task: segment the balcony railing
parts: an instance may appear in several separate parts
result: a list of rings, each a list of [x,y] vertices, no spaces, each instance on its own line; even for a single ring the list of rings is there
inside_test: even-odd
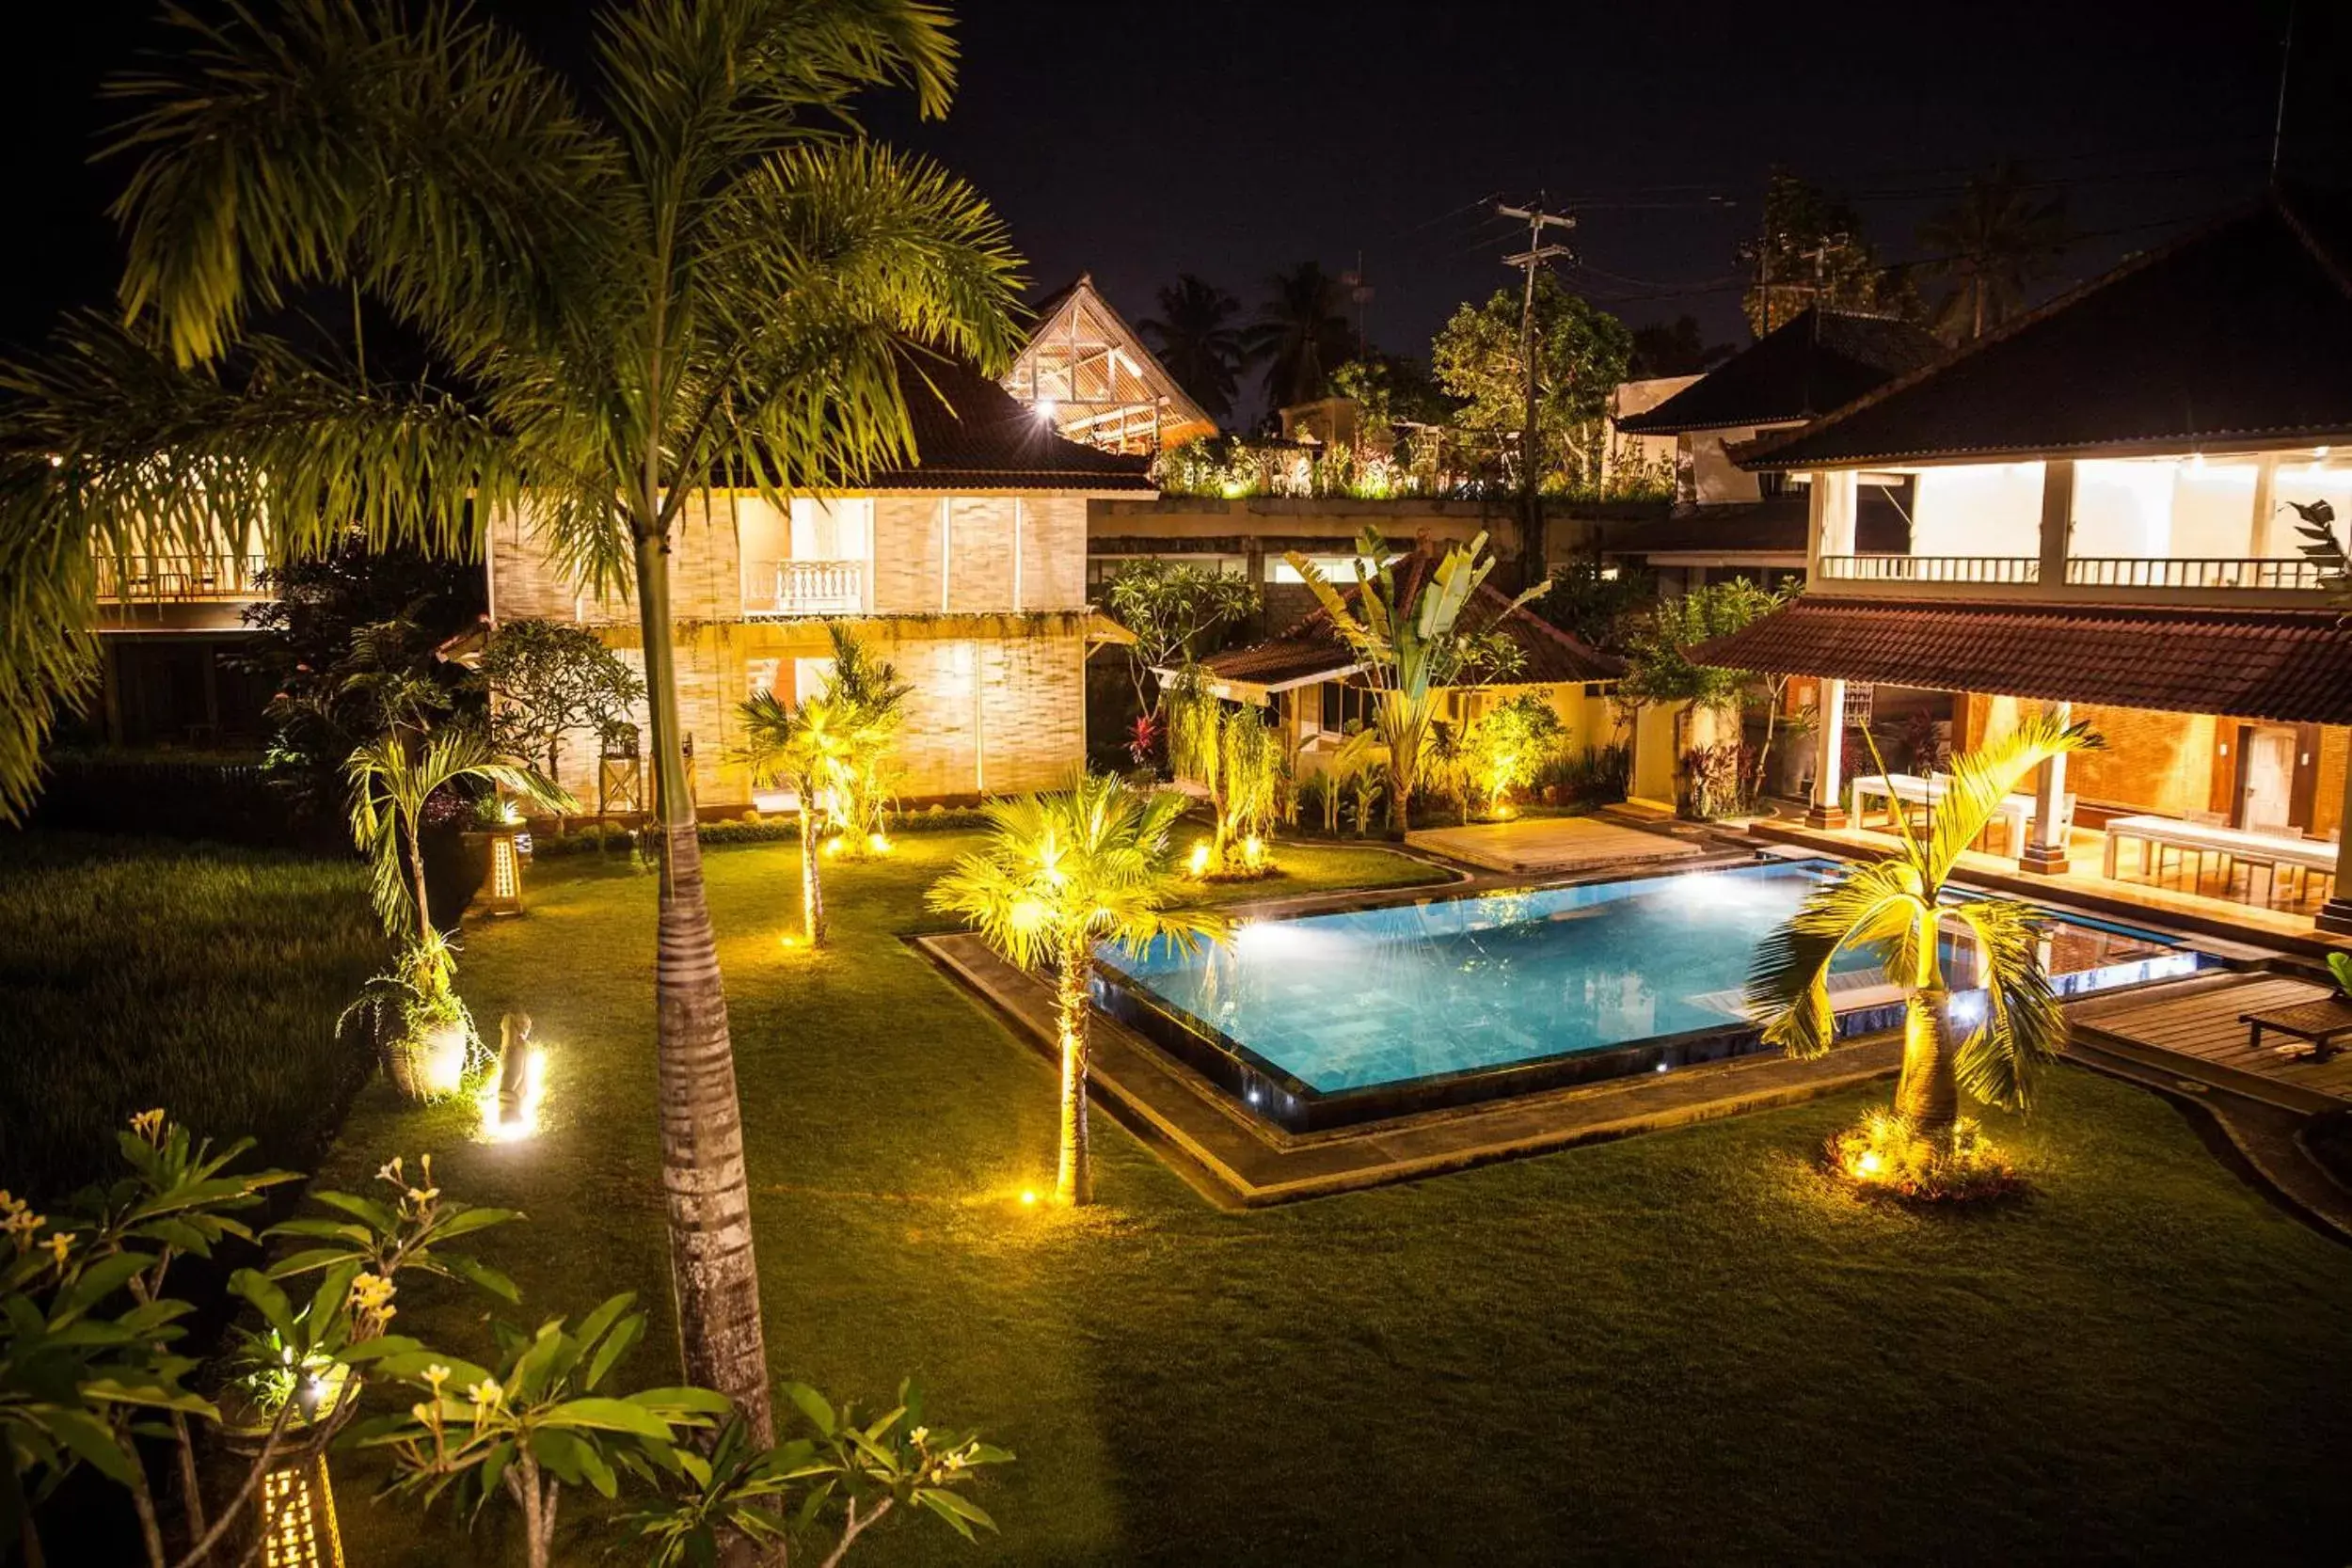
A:
[[[2317,562],[2302,559],[2232,558],[2076,558],[2068,560],[2066,579],[2069,584],[2107,587],[2316,590],[2328,586],[2326,570]]]
[[[2028,557],[1923,556],[1886,554],[1826,556],[1821,559],[1822,574],[1829,578],[1866,581],[2021,584],[2038,583],[2040,577],[2040,560]]]
[[[863,610],[865,563],[861,561],[793,561],[774,562],[755,569],[748,578],[746,614],[782,616],[850,614]],[[757,589],[769,587],[771,594],[763,600]]]
[[[230,601],[256,599],[263,595],[257,578],[266,563],[261,556],[224,555],[215,556],[152,555],[118,559],[102,555],[97,562],[97,594],[103,600],[148,602]]]

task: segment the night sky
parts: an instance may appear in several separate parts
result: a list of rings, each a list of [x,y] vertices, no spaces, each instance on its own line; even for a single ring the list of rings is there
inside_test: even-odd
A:
[[[998,204],[1041,288],[1088,270],[1130,317],[1150,314],[1154,286],[1192,270],[1255,303],[1269,272],[1309,258],[1369,276],[1368,330],[1375,346],[1419,354],[1453,306],[1508,281],[1499,259],[1515,238],[1490,213],[1494,198],[1545,198],[1581,219],[1566,281],[1634,324],[1690,311],[1715,340],[1742,340],[1732,249],[1756,227],[1766,169],[1777,161],[1852,198],[1884,260],[1909,257],[1919,219],[1951,199],[1965,174],[2007,154],[2064,187],[2082,240],[2052,284],[2084,277],[2260,191],[2267,175],[2286,0],[2208,6],[2187,25],[2143,6],[2001,0],[1949,7],[1700,5],[1312,6],[1197,0],[1183,6],[1004,3],[961,7],[965,59],[961,98],[947,120],[922,126],[890,104],[869,116],[884,133],[936,153]],[[96,84],[135,58],[154,6],[147,0],[79,0],[12,17],[19,81],[0,102],[11,176],[16,282],[0,309],[0,341],[37,338],[61,305],[104,297],[115,270],[112,230],[101,214],[119,177],[83,163],[107,119]],[[2289,171],[2341,182],[2352,161],[2352,7],[2303,0],[2286,122]],[[563,58],[579,59],[582,7],[555,0],[506,0],[489,8],[516,19]]]

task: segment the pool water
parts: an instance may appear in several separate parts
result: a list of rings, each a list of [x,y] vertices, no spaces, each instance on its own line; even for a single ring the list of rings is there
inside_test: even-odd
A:
[[[1111,979],[1097,991],[1110,1010],[1172,1047],[1211,1046],[1242,1070],[1212,1073],[1275,1118],[1304,1126],[1329,1119],[1280,1112],[1321,1100],[1474,1075],[1675,1039],[1686,1048],[1576,1068],[1566,1080],[1663,1068],[1756,1046],[1741,1001],[1750,959],[1762,938],[1789,916],[1834,863],[1776,861],[1724,869],[1425,902],[1244,925],[1227,946],[1184,955],[1163,946],[1139,956],[1106,947],[1100,958]],[[2052,916],[2045,929],[2048,966],[2062,990],[2099,989],[2195,969],[2203,958],[2157,933]],[[1878,1015],[1898,999],[1868,952],[1841,954],[1832,980],[1840,1013]],[[1971,980],[1967,953],[1947,953],[1947,973],[1957,989]],[[1485,1096],[1450,1093],[1444,1102]]]

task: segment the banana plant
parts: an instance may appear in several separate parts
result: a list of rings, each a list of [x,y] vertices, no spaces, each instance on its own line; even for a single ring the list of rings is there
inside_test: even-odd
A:
[[[1471,600],[1497,562],[1486,550],[1487,533],[1450,546],[1424,574],[1412,557],[1401,585],[1391,552],[1376,528],[1367,525],[1358,542],[1353,594],[1343,593],[1312,561],[1294,550],[1285,558],[1314,594],[1339,638],[1358,658],[1362,677],[1377,695],[1373,722],[1390,755],[1391,832],[1403,834],[1423,759],[1424,741],[1441,692],[1470,677],[1486,678],[1506,664],[1517,648],[1493,632],[1507,615],[1549,590],[1548,578],[1519,594],[1482,627],[1465,624]]]

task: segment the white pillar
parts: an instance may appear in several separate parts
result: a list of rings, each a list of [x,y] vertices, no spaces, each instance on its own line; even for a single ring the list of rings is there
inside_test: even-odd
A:
[[[1844,827],[1848,820],[1842,800],[1842,766],[1847,683],[1844,679],[1825,677],[1820,680],[1817,705],[1818,723],[1815,738],[1817,752],[1813,799],[1804,820],[1808,826],[1836,829]]]
[[[2066,790],[2066,757],[2062,753],[2049,759],[2037,772],[2034,815],[2025,850],[2019,861],[2020,870],[2047,875],[2062,874],[2069,868],[2067,833],[2056,832]],[[2071,721],[2071,703],[2059,702],[2045,705],[2045,714],[2062,725]]]
[[[2329,897],[2315,918],[2317,930],[2341,937],[2352,938],[2352,768],[2347,768],[2334,882]]]

